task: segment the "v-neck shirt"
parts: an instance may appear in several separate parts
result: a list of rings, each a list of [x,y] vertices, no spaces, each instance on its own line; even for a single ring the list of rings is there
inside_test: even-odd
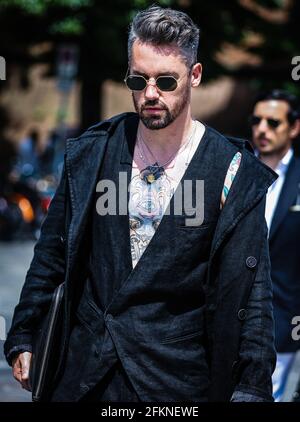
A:
[[[134,159],[132,165],[131,180],[129,188],[129,200],[128,207],[129,213],[130,239],[132,263],[133,268],[134,268],[150,242],[157,228],[160,223],[173,195],[179,184],[184,174],[200,143],[205,131],[205,127],[201,122],[194,120],[193,123],[192,134],[188,142],[181,147],[172,161],[167,167],[162,175],[151,183],[149,183],[141,178],[140,171]]]

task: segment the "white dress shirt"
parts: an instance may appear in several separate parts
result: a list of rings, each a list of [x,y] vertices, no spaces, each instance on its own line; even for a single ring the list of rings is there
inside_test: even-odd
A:
[[[275,171],[279,176],[273,184],[269,187],[266,198],[266,203],[265,216],[268,228],[270,230],[271,225],[274,214],[278,201],[281,191],[282,187],[284,183],[287,170],[294,153],[291,147],[278,164]]]

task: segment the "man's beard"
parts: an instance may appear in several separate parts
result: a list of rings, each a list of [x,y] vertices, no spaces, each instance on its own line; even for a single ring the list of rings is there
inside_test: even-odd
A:
[[[172,123],[181,113],[187,104],[190,99],[190,92],[188,86],[187,89],[183,92],[182,96],[178,102],[174,106],[173,110],[170,110],[166,105],[162,103],[157,100],[148,100],[139,108],[136,100],[134,94],[132,94],[133,101],[135,109],[144,125],[151,130],[157,130],[162,129],[166,127]],[[153,116],[146,115],[144,109],[151,106],[153,107],[160,106],[162,115],[151,115]]]

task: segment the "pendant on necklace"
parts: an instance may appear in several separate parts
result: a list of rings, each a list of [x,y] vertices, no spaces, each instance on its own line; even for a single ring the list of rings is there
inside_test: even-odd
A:
[[[152,183],[164,174],[164,168],[159,166],[157,162],[153,165],[150,165],[145,168],[146,169],[141,170],[140,175],[141,179],[145,181],[146,183],[150,184]]]

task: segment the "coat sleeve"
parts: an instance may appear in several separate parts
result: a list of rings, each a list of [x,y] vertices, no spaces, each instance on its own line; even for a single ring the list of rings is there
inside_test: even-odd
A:
[[[65,269],[65,244],[66,240],[65,229],[65,209],[66,183],[65,167],[64,167],[59,185],[49,207],[48,213],[42,225],[40,237],[34,249],[34,255],[23,286],[18,304],[15,308],[11,327],[4,345],[4,351],[7,361],[11,365],[12,358],[15,352],[30,350],[32,342],[32,334],[39,321],[50,305],[52,294],[57,286],[64,281]]]
[[[233,394],[231,401],[273,401],[272,394],[272,382],[271,377],[275,367],[276,359],[276,354],[274,346],[274,328],[272,298],[272,284],[270,274],[270,266],[269,251],[267,235],[268,230],[263,216],[264,225],[263,236],[261,243],[260,254],[256,275],[251,290],[246,309],[247,313],[247,317],[244,322],[241,331],[238,367],[238,383]],[[263,202],[263,210],[265,207],[265,202]]]

